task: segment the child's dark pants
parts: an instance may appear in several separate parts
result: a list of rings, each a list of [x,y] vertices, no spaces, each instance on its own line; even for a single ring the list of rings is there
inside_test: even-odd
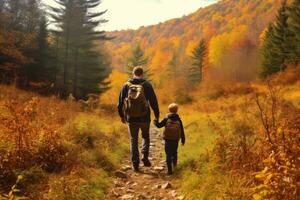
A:
[[[166,160],[168,168],[168,172],[172,172],[172,165],[176,166],[177,162],[177,153],[178,145],[178,141],[173,140],[169,140],[165,139],[165,144]]]

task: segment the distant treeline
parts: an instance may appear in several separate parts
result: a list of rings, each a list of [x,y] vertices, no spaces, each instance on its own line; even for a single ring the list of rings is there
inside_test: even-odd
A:
[[[12,83],[16,83],[18,87],[25,89],[37,89],[42,92],[48,94],[58,93],[64,99],[71,93],[77,98],[85,98],[88,93],[99,93],[103,91],[107,88],[109,83],[104,81],[110,72],[109,68],[110,60],[106,53],[101,42],[111,38],[106,37],[105,32],[96,29],[99,25],[108,22],[100,17],[106,12],[93,12],[92,10],[100,5],[100,0],[57,0],[57,6],[53,7],[47,7],[38,0],[1,0],[0,5],[0,82],[8,84]],[[94,45],[97,40],[97,46]]]

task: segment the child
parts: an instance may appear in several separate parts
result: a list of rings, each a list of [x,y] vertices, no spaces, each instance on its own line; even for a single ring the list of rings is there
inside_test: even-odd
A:
[[[183,127],[182,122],[178,114],[177,113],[178,109],[178,105],[174,103],[173,103],[168,106],[168,108],[170,113],[162,120],[164,121],[159,122],[155,119],[154,124],[159,128],[166,127],[163,133],[163,137],[165,141],[165,145],[166,159],[168,170],[168,174],[171,175],[172,173],[172,167],[177,165],[177,155],[178,143],[180,139],[183,146],[185,143],[185,136]]]

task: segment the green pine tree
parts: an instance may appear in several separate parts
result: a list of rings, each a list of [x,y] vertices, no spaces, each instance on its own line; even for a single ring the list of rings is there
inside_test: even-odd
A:
[[[290,32],[289,39],[288,43],[291,45],[291,49],[289,57],[290,62],[294,64],[296,64],[300,62],[300,0],[294,0],[288,9],[289,19],[289,26]]]
[[[47,24],[47,20],[45,16],[42,16],[40,20],[39,29],[36,40],[37,40],[37,47],[36,52],[37,50],[36,56],[37,54],[36,61],[35,66],[36,66],[33,72],[34,75],[35,73],[35,77],[33,77],[37,80],[44,81],[49,81],[51,78],[51,73],[49,73],[47,62],[49,54],[48,49],[48,40],[47,42],[48,35]]]
[[[56,30],[53,30],[60,36],[58,42],[60,45],[58,50],[60,51],[61,59],[58,60],[62,63],[56,65],[61,68],[56,70],[57,72],[56,77],[57,79],[56,86],[60,91],[62,98],[66,98],[69,92],[71,94],[70,87],[70,56],[71,50],[70,45],[71,38],[75,32],[72,25],[76,18],[75,11],[75,0],[57,0],[56,2],[61,7],[50,7],[50,12],[49,14],[53,21],[56,26]]]
[[[102,92],[108,88],[108,83],[103,81],[105,80],[110,71],[106,66],[108,65],[107,59],[104,55],[102,49],[97,49],[94,44],[94,41],[100,40],[104,40],[111,39],[106,36],[104,31],[95,31],[96,27],[103,23],[108,22],[105,20],[96,20],[100,17],[107,11],[94,13],[89,10],[96,7],[100,4],[101,0],[86,1],[88,0],[79,0],[79,5],[76,12],[80,19],[76,21],[77,25],[74,27],[77,27],[76,33],[77,33],[74,52],[73,53],[74,60],[73,79],[73,92],[74,96],[84,96],[90,93],[98,93]]]
[[[63,68],[57,71],[62,74],[60,79],[62,83],[61,86],[62,92],[62,97],[66,98],[69,93],[73,93],[76,98],[85,98],[90,93],[100,93],[107,89],[108,83],[104,82],[110,71],[107,66],[108,64],[107,59],[104,55],[95,45],[95,41],[101,41],[109,39],[106,35],[104,31],[96,31],[96,28],[103,23],[108,21],[99,18],[107,11],[101,12],[93,12],[94,8],[98,7],[102,1],[99,0],[58,0],[57,2],[60,4],[61,8],[51,7],[52,12],[50,14],[56,24],[59,31],[57,35],[59,39],[58,38],[59,47],[57,51],[63,52],[64,56],[61,58],[57,57],[62,63],[55,66]]]
[[[273,35],[274,50],[277,52],[277,58],[273,58],[277,60],[279,66],[279,70],[282,71],[285,67],[286,62],[287,64],[287,57],[289,53],[289,49],[287,45],[287,38],[289,30],[288,29],[288,25],[287,20],[288,22],[288,17],[286,1],[283,1],[276,18],[276,20],[274,24]]]
[[[288,58],[290,50],[288,43],[288,38],[287,40],[289,34],[288,23],[287,24],[288,18],[286,2],[287,1],[283,1],[282,5],[277,14],[276,21],[272,24],[270,24],[266,32],[264,40],[261,51],[262,55],[262,66],[261,77],[267,77],[267,76],[284,70],[286,65],[288,62]]]
[[[262,65],[261,76],[265,78],[266,77],[271,74],[278,72],[280,70],[278,66],[274,61],[274,57],[278,56],[277,55],[274,51],[274,44],[272,40],[273,38],[273,25],[271,24],[269,24],[269,26],[265,33],[263,40],[264,40],[263,43],[261,50],[262,60]]]
[[[207,52],[206,41],[202,39],[199,43],[194,49],[192,53],[192,57],[193,61],[192,65],[189,69],[189,81],[194,85],[199,84],[203,79],[203,70],[205,59],[206,55],[207,57]]]
[[[144,56],[144,52],[141,48],[140,44],[136,44],[132,51],[132,55],[131,56],[127,58],[127,62],[125,68],[126,68],[126,72],[131,76],[132,74],[133,68],[137,66],[142,66],[144,70],[144,78],[149,81],[150,81],[152,75],[149,69],[148,69],[146,65],[149,63],[149,59],[148,58]]]

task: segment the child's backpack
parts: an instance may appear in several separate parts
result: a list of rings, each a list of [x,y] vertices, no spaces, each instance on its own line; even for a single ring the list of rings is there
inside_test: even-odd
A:
[[[174,120],[168,119],[166,123],[165,129],[163,133],[164,135],[164,139],[173,140],[179,140],[181,136],[181,125],[179,121],[178,120]]]
[[[128,82],[127,81],[128,89],[128,93],[124,103],[124,109],[125,115],[127,115],[131,117],[142,117],[146,115],[149,111],[149,105],[147,100],[145,96],[143,84],[144,82],[140,84],[135,84]]]

